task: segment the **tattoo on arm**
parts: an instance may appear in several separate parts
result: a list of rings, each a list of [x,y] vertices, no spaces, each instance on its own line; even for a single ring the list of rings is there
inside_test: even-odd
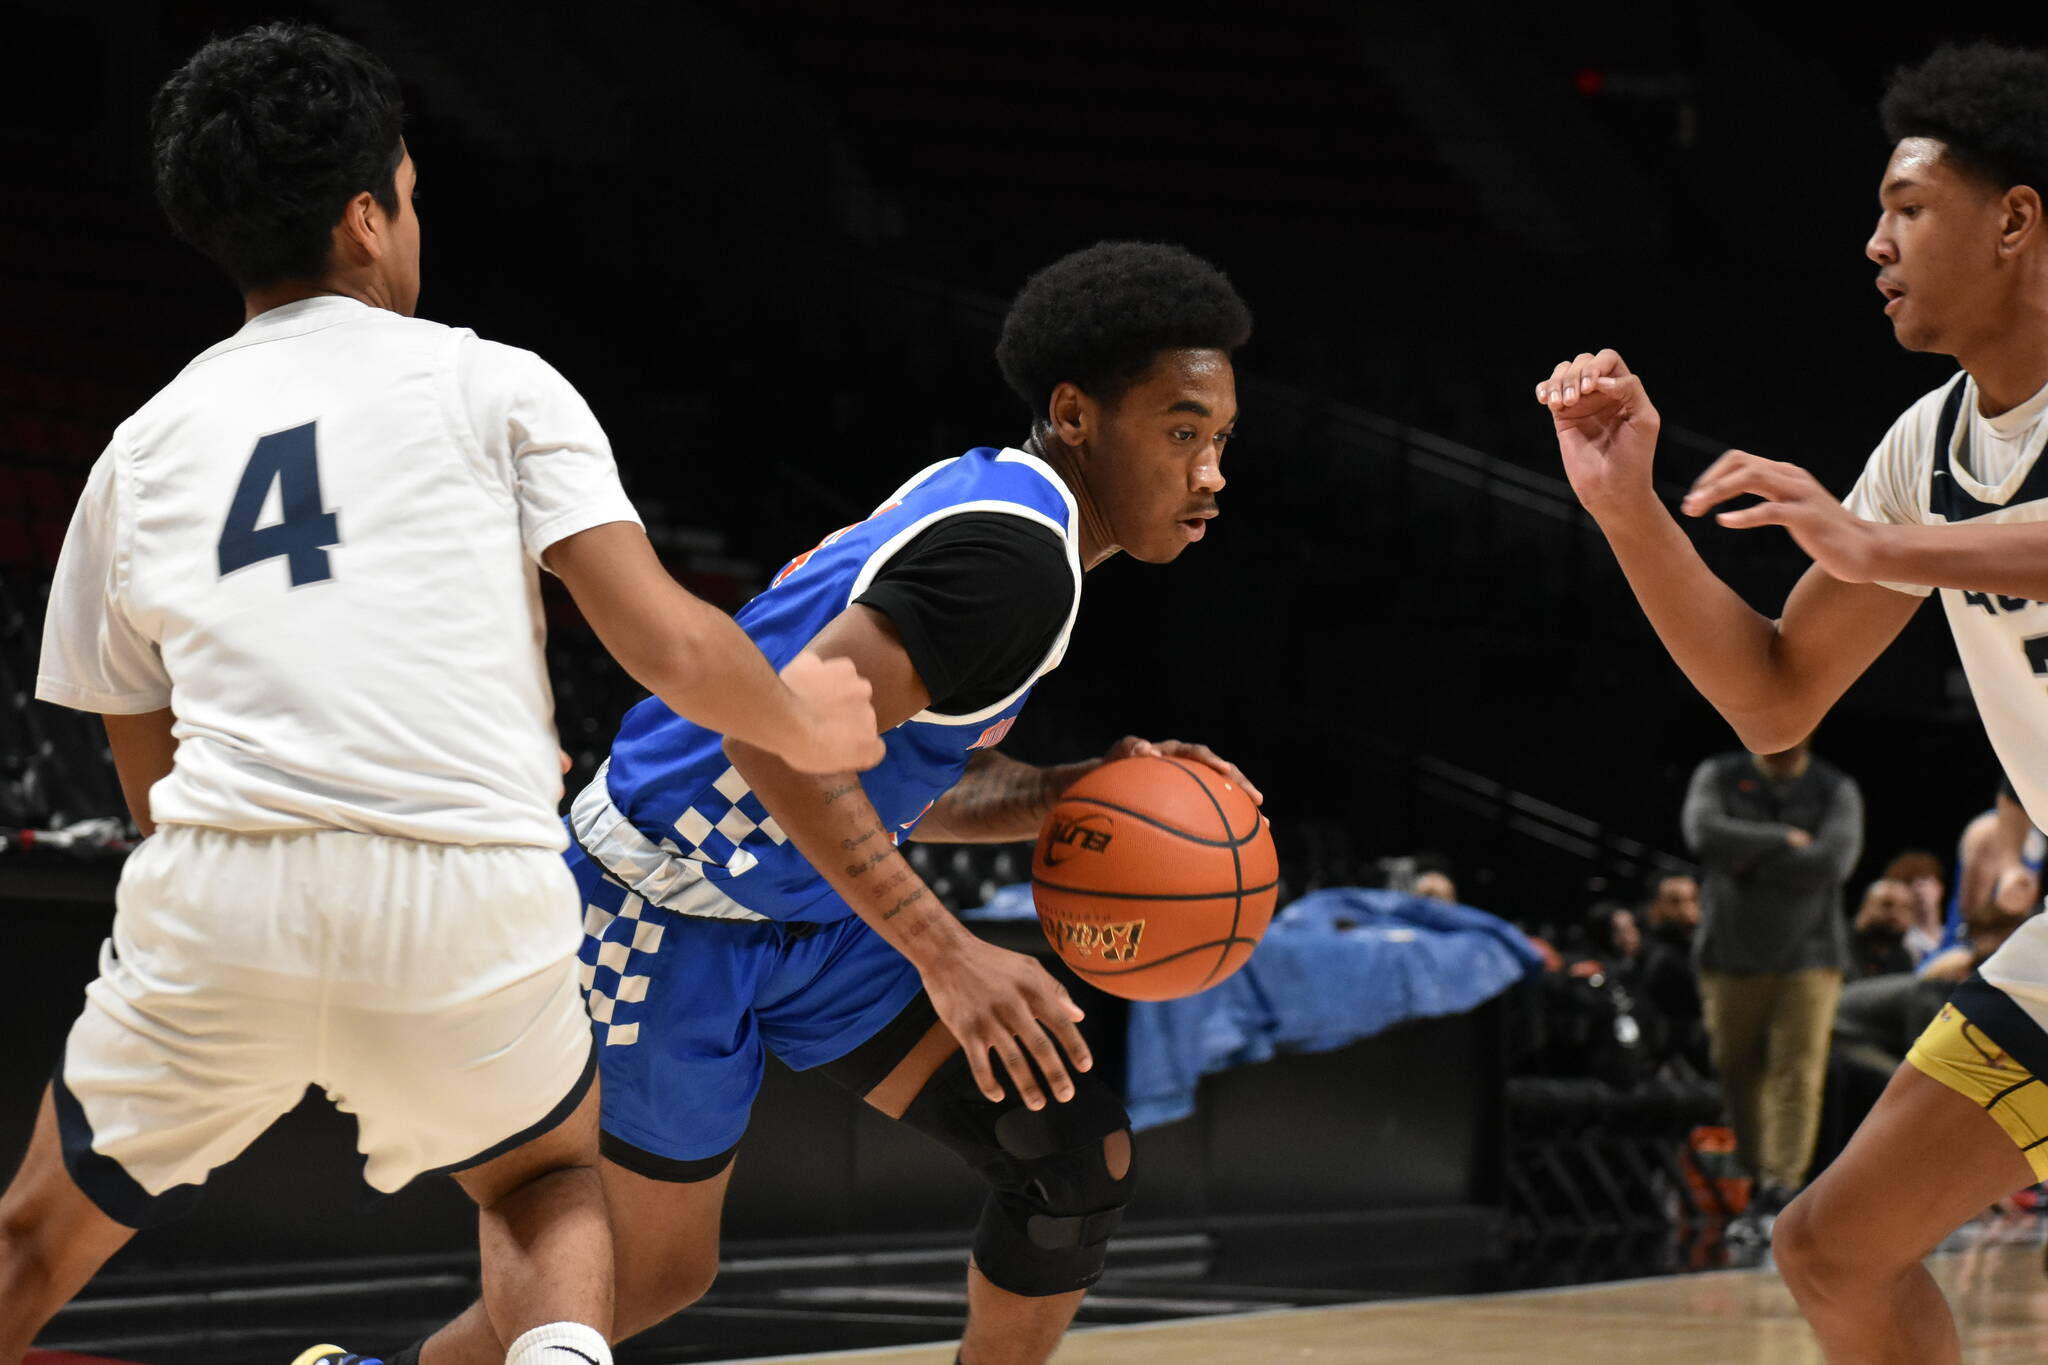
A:
[[[847,851],[852,851],[874,837],[881,832],[879,828],[869,830],[856,838],[849,838],[841,840],[842,848]]]
[[[865,874],[890,857],[895,851],[893,845],[878,850],[859,862],[846,864],[845,870],[848,876],[856,878]]]
[[[891,920],[908,908],[927,896],[929,890],[921,886],[900,899],[889,908],[882,912],[881,919]]]
[[[855,791],[860,789],[860,783],[854,781],[830,789],[823,793],[822,800],[823,804],[831,804]]]

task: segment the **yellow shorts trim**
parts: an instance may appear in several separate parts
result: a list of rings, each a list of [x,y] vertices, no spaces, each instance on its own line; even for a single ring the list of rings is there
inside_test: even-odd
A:
[[[1976,1028],[1953,1003],[1947,1004],[1914,1044],[1906,1059],[1915,1068],[1985,1109],[2023,1152],[2039,1181],[2048,1181],[2048,1086]]]

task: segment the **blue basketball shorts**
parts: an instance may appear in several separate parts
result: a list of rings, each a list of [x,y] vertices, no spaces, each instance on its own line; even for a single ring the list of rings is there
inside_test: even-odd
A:
[[[573,843],[566,856],[583,900],[585,937],[580,954],[582,979],[599,1046],[603,1131],[608,1137],[670,1163],[700,1162],[728,1152],[744,1133],[769,1052],[797,1071],[840,1059],[889,1025],[923,989],[911,963],[856,916],[817,924],[685,916],[648,903],[609,876]]]

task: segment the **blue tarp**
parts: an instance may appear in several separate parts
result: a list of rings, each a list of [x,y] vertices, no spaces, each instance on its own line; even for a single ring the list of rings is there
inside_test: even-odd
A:
[[[1198,995],[1168,1002],[1133,1002],[1130,1009],[1126,1101],[1137,1129],[1173,1122],[1192,1113],[1199,1076],[1235,1066],[1267,1060],[1280,1051],[1328,1051],[1412,1018],[1454,1014],[1472,1008],[1542,968],[1542,958],[1517,928],[1483,911],[1384,890],[1331,888],[1297,899],[1281,911],[1248,964],[1230,979]],[[1030,915],[1028,887],[1006,888],[977,917],[1022,918]]]

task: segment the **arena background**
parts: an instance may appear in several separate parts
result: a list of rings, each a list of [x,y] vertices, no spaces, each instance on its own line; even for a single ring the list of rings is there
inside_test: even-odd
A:
[[[1023,437],[1026,418],[989,356],[1004,300],[1037,265],[1102,237],[1180,241],[1228,270],[1256,312],[1256,337],[1238,359],[1243,415],[1214,534],[1169,570],[1115,561],[1093,575],[1069,661],[1039,691],[1008,747],[1036,761],[1094,754],[1125,732],[1205,740],[1265,787],[1293,889],[1384,880],[1383,858],[1432,854],[1453,868],[1465,900],[1564,941],[1596,897],[1631,895],[1683,851],[1676,814],[1691,766],[1733,740],[1666,659],[1560,475],[1548,420],[1528,394],[1557,358],[1612,344],[1644,375],[1666,422],[1659,477],[1675,489],[1729,444],[1807,464],[1840,493],[1897,412],[1953,369],[1896,347],[1862,255],[1886,148],[1873,109],[1887,72],[1947,36],[2042,41],[2048,25],[1950,7],[1876,25],[1781,5],[1704,0],[1575,18],[1509,3],[1041,4],[704,0],[680,5],[7,3],[0,164],[0,674],[0,914],[12,913],[5,1019],[14,1047],[0,1135],[18,1142],[103,925],[119,841],[78,823],[121,813],[95,723],[28,700],[49,570],[83,475],[117,421],[240,318],[232,288],[161,225],[146,182],[146,104],[162,77],[207,35],[286,13],[332,25],[383,54],[405,81],[425,240],[423,315],[541,351],[591,399],[669,566],[700,593],[734,608],[779,565],[933,459]],[[1948,850],[1997,777],[1937,614],[1929,609],[1834,712],[1817,747],[1860,781],[1869,805],[1863,879],[1904,847]],[[604,660],[564,599],[552,602],[560,723],[581,784],[637,690]],[[1770,613],[1806,562],[1780,533],[1692,528],[1709,564]],[[951,898],[970,904],[990,868],[961,864]],[[1446,1203],[1502,1201],[1501,1181],[1483,1176]],[[1455,1102],[1495,1124],[1498,1094]],[[1474,1074],[1498,1091],[1498,1048]],[[206,1254],[236,1259],[222,1231]]]

